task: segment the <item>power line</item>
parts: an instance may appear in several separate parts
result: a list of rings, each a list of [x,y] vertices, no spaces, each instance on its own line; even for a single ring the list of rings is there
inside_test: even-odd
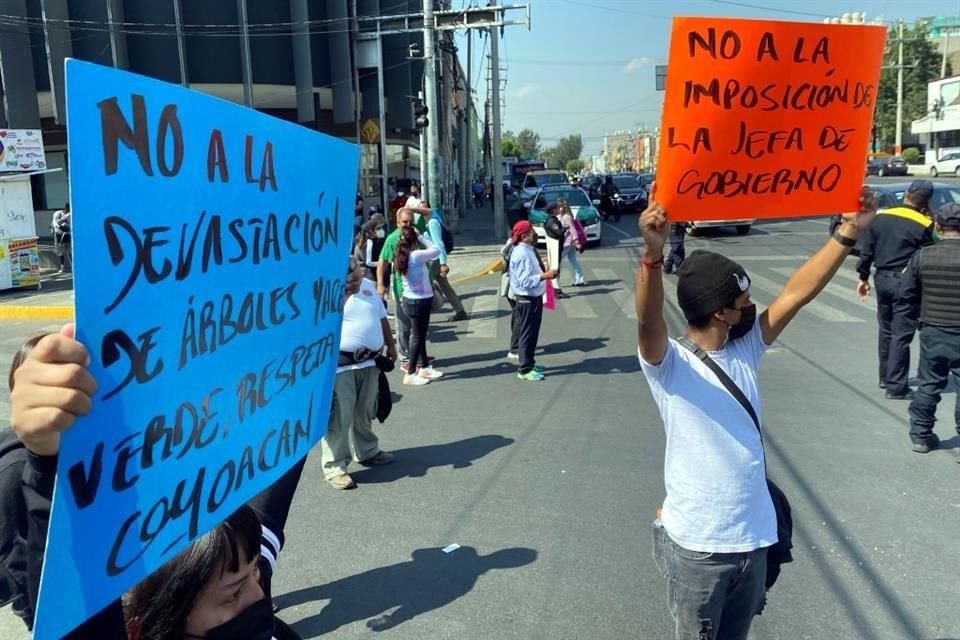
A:
[[[754,9],[784,14],[799,15],[811,17],[823,18],[832,17],[826,14],[801,11],[759,5],[733,0],[711,0],[713,3]]]
[[[569,4],[596,9],[609,11],[619,13],[643,16],[669,20],[673,17],[655,14],[645,12],[600,5],[579,0],[561,0]]]

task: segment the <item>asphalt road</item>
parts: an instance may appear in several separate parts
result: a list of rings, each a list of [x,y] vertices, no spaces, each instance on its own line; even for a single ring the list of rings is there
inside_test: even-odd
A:
[[[495,296],[498,276],[474,280],[460,287],[472,319],[459,323],[434,322],[430,349],[447,378],[422,388],[395,387],[402,396],[387,424],[379,426],[383,447],[397,454],[394,465],[354,473],[359,489],[338,493],[324,485],[317,455],[311,455],[296,499],[275,584],[275,601],[304,638],[613,639],[670,638],[665,588],[651,560],[650,523],[662,498],[663,428],[637,362],[631,290],[640,243],[634,236],[635,216],[626,216],[617,228],[606,226],[604,246],[583,255],[589,285],[546,316],[538,359],[548,376],[544,383],[520,383],[505,356],[509,329],[506,303]],[[790,639],[960,639],[955,539],[960,528],[959,439],[952,429],[953,394],[947,395],[940,412],[945,449],[923,457],[909,451],[905,403],[887,401],[876,387],[874,306],[855,300],[852,262],[817,301],[801,314],[765,358],[762,367],[763,410],[770,472],[793,504],[795,562],[786,567],[750,637],[757,640]],[[748,237],[721,230],[690,241],[689,248],[708,247],[740,260],[754,279],[753,296],[763,307],[800,263],[827,239],[824,220],[760,223]],[[1,359],[6,360],[17,339],[40,325],[0,324]],[[15,623],[0,616],[0,638],[18,640]],[[673,334],[680,333],[679,315],[668,313]],[[462,546],[447,554],[440,549],[453,543]]]

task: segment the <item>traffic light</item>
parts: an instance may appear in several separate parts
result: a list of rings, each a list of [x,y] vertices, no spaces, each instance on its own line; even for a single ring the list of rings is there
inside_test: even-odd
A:
[[[429,126],[429,120],[427,117],[429,110],[427,106],[420,100],[416,100],[414,103],[414,118],[415,116],[414,125],[417,130],[424,129]]]

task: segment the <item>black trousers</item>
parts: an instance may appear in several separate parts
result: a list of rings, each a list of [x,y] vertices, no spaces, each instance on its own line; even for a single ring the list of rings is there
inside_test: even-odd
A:
[[[878,380],[886,383],[888,393],[901,394],[907,392],[910,360],[910,347],[917,325],[918,309],[914,306],[901,303],[897,304],[898,294],[902,273],[898,270],[881,270],[876,272],[874,279],[878,311],[878,353],[879,367]]]
[[[919,382],[909,408],[910,422],[910,438],[915,443],[923,443],[932,439],[937,407],[943,391],[947,385],[949,377],[953,374],[955,382],[960,381],[960,327],[941,327],[930,325],[923,325],[920,329],[920,356],[918,376]],[[960,391],[958,397],[954,416],[956,429],[960,434]]]
[[[427,358],[427,337],[432,309],[433,297],[422,299],[414,299],[404,298],[403,303],[407,314],[410,320],[411,330],[408,355],[409,359],[408,371],[413,374],[420,367],[425,368],[429,366]]]
[[[669,238],[671,246],[671,250],[665,261],[664,265],[665,271],[670,272],[679,269],[685,258],[685,231],[678,233],[671,233]]]
[[[543,317],[543,304],[542,297],[536,296],[517,296],[516,305],[514,309],[518,337],[519,357],[519,373],[528,373],[534,368],[535,362],[534,354],[536,349]]]
[[[511,320],[510,324],[511,328],[511,337],[509,351],[511,353],[518,354],[519,350],[519,338],[516,308],[517,304],[515,300],[509,297],[506,297],[511,308]]]

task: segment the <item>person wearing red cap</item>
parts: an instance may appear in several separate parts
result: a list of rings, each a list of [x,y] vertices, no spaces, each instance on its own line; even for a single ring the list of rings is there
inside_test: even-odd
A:
[[[697,250],[680,267],[676,298],[687,322],[686,336],[671,340],[664,317],[663,253],[670,226],[665,210],[654,200],[639,220],[646,249],[638,267],[636,293],[639,362],[660,412],[666,436],[664,467],[665,501],[653,525],[653,555],[658,568],[668,581],[668,600],[676,639],[746,639],[754,616],[762,610],[767,591],[778,577],[780,564],[791,561],[791,526],[789,504],[781,491],[767,479],[761,420],[759,366],[762,355],[804,306],[815,298],[841,266],[874,213],[873,198],[868,191],[861,195],[861,212],[847,215],[834,237],[791,276],[782,293],[759,315],[750,297],[750,277],[740,265],[719,254]]]
[[[556,270],[545,270],[535,252],[534,247],[537,241],[537,235],[532,225],[527,221],[522,220],[513,225],[512,240],[515,246],[510,255],[509,269],[510,287],[515,297],[514,316],[519,342],[519,367],[517,377],[525,381],[541,381],[545,377],[535,362],[534,353],[536,349],[543,315],[543,296],[546,290],[545,281],[557,278]]]

